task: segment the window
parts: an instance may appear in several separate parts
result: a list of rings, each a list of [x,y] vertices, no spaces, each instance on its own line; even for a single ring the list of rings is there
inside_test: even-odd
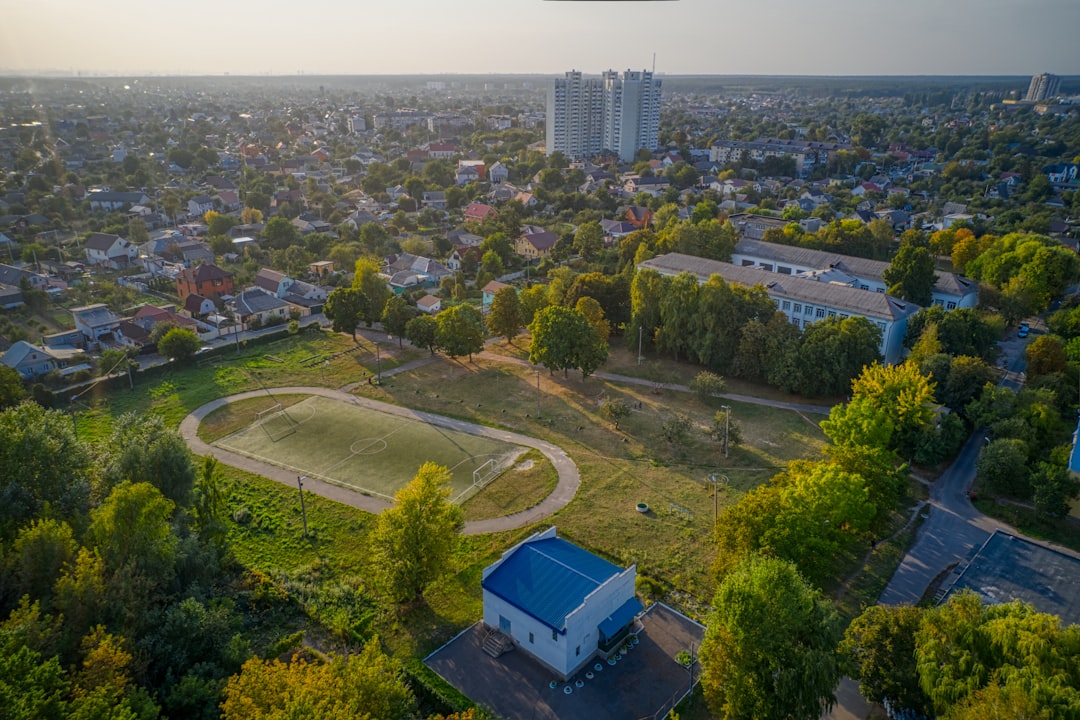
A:
[[[747,260],[745,259],[741,261],[741,266],[746,267],[752,267],[754,263],[752,260]]]
[[[575,654],[576,656],[580,656],[581,646],[580,648],[580,645],[576,647]]]
[[[882,322],[877,322],[876,324],[883,333],[885,330],[885,324]]]
[[[876,291],[876,292],[884,294],[885,290],[882,288],[878,288]]]
[[[802,311],[802,305],[799,303],[795,303],[793,308],[793,312],[797,314],[801,313]]]
[[[792,274],[792,268],[785,266],[777,266],[777,273],[781,274],[790,275]]]
[[[807,316],[811,316],[813,314],[813,310],[812,306],[808,304],[805,308],[804,314]]]
[[[786,311],[790,310],[791,305],[791,301],[786,300],[782,302],[782,310]]]
[[[824,318],[825,316],[825,310],[822,308],[817,308],[816,311],[816,318]]]
[[[952,310],[956,308],[956,303],[951,301],[947,303],[946,308],[948,310]]]
[[[533,644],[534,642],[534,634],[533,632],[529,632],[529,640],[530,644]]]
[[[800,325],[800,319],[796,317],[791,319],[792,324],[799,328]]]
[[[869,289],[868,285],[864,284],[860,284],[860,289],[865,290],[869,290]]]
[[[761,263],[760,265],[761,269],[763,269],[769,272],[773,272],[773,265],[768,263]]]
[[[842,319],[846,319],[850,317],[849,316],[848,314],[841,313],[840,316]]]
[[[556,642],[557,642],[558,638],[558,631],[556,630],[552,630],[552,640]]]
[[[828,317],[835,317],[837,313],[836,312],[836,311],[831,310],[829,311],[828,312]]]

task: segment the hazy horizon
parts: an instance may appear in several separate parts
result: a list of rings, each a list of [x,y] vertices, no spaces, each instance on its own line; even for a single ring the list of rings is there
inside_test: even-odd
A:
[[[149,12],[142,6],[113,0],[85,3],[68,0],[0,0],[6,22],[0,28],[0,73],[61,76],[174,75],[178,76],[413,75],[555,75],[573,68],[593,75],[607,69],[650,68],[656,52],[656,70],[661,74],[824,77],[909,76],[1024,76],[1042,72],[1080,75],[1080,56],[1073,45],[1080,26],[1080,3],[1075,0],[957,0],[950,2],[919,0],[889,9],[856,0],[764,0],[758,3],[721,4],[711,0],[680,0],[676,2],[545,2],[541,0],[413,0],[394,4],[365,0],[345,4],[332,0],[313,0],[299,5],[281,0],[194,0]]]

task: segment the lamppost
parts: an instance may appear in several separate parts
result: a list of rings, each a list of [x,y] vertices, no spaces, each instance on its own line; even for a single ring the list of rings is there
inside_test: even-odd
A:
[[[723,452],[725,459],[729,458],[729,441],[730,429],[731,407],[723,404],[720,408],[725,411],[725,425],[724,429]]]
[[[300,498],[304,531],[304,537],[306,538],[308,534],[308,529],[306,519],[306,508],[303,493],[302,476],[298,475],[297,477],[297,481]]]
[[[541,416],[541,402],[540,379],[540,371],[538,367],[536,370],[536,378],[537,400],[537,418],[539,419]]]

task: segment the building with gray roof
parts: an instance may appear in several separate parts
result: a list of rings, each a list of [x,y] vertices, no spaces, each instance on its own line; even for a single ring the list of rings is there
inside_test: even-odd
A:
[[[869,292],[843,284],[824,282],[815,279],[781,274],[756,267],[743,266],[677,253],[671,253],[653,258],[638,265],[638,269],[651,269],[665,276],[675,276],[685,272],[695,275],[703,285],[712,275],[719,275],[727,282],[749,287],[762,286],[781,312],[795,325],[802,328],[827,317],[863,317],[874,323],[882,332],[882,339],[879,349],[885,362],[891,364],[901,361],[908,318],[919,310],[919,306],[882,293]]]

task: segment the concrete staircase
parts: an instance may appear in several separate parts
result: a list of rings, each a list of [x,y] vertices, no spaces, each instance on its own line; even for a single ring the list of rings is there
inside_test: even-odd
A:
[[[491,629],[486,636],[482,645],[482,649],[485,653],[494,658],[498,658],[503,654],[514,649],[514,644],[511,638],[497,629]]]

